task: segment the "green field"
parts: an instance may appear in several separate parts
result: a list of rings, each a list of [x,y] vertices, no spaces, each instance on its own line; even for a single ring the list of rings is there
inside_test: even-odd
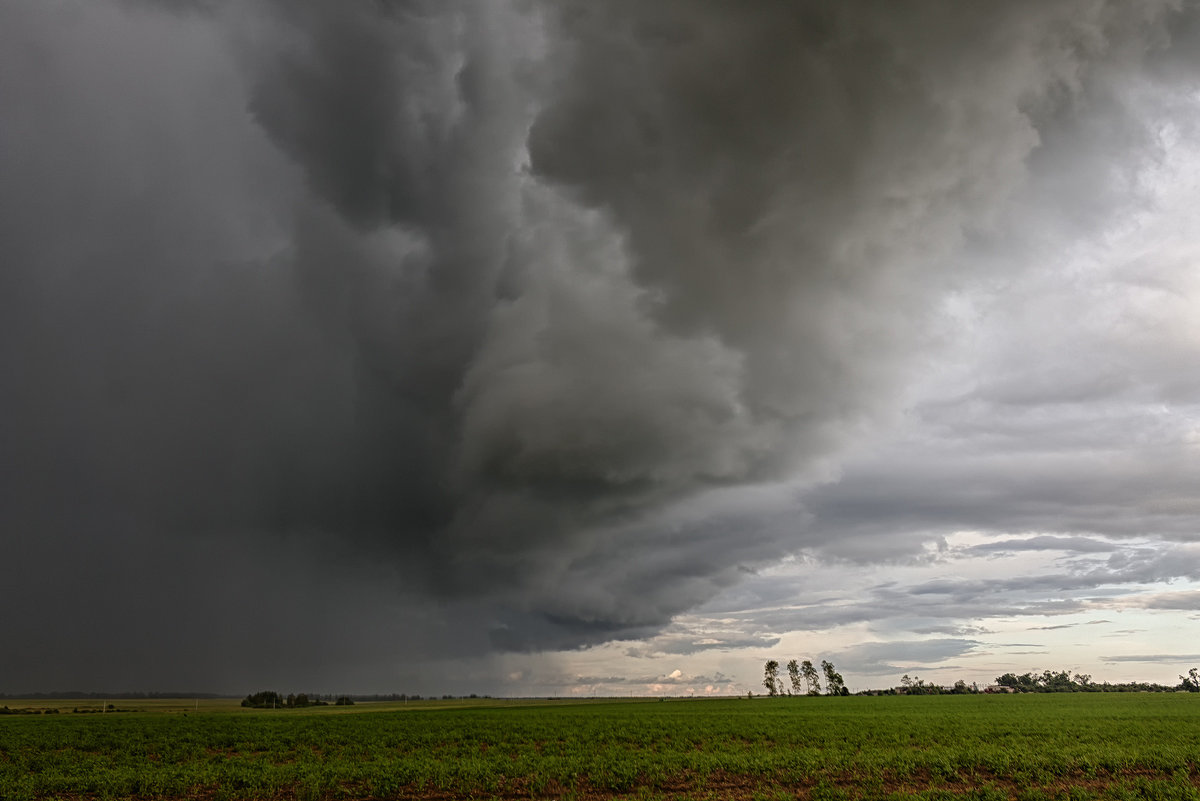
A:
[[[59,702],[62,714],[0,715],[0,799],[327,799],[452,798],[705,799],[1018,799],[1200,799],[1200,696],[1193,694],[1049,694],[1045,695],[810,698],[576,702],[473,701],[272,711],[244,710],[224,701],[190,701],[114,702],[123,712],[71,714],[78,702]]]

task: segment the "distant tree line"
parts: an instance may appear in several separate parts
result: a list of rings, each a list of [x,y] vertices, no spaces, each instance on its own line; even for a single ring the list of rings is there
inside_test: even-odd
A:
[[[969,685],[963,680],[958,680],[951,686],[945,687],[925,681],[916,676],[905,674],[901,679],[900,686],[870,693],[873,694],[896,695],[902,694],[913,695],[962,694],[972,694],[980,692],[977,684],[973,683]]]
[[[1095,682],[1090,674],[1045,670],[1039,673],[1031,671],[1021,675],[1007,673],[996,678],[994,687],[1006,692],[1038,693],[1085,692],[1200,692],[1200,669],[1192,668],[1187,675],[1179,675],[1180,683],[1176,685],[1166,685],[1148,682],[1129,682],[1123,683]],[[960,679],[951,686],[942,686],[905,674],[900,680],[900,686],[879,690],[865,690],[862,694],[879,695],[915,695],[968,694],[994,691],[992,687],[981,690],[976,683],[968,684]]]
[[[1179,675],[1180,683],[1175,685],[1167,685],[1146,682],[1104,683],[1094,682],[1089,674],[1071,674],[1066,671],[1054,671],[1046,670],[1039,674],[1030,672],[1018,676],[1012,673],[1007,673],[996,678],[996,684],[1020,692],[1171,692],[1179,691],[1200,692],[1200,668],[1191,668],[1187,675]]]
[[[0,715],[37,715],[60,714],[63,710],[53,707],[26,707],[10,708],[6,705],[0,707]],[[133,711],[126,709],[119,709],[113,704],[109,703],[99,708],[73,708],[71,712],[77,714],[88,714]]]
[[[809,696],[826,695],[850,695],[842,676],[828,660],[822,660],[821,664],[825,682],[824,694],[822,692],[821,677],[811,660],[805,659],[802,663],[793,658],[785,665],[790,686],[786,686],[779,676],[780,665],[776,659],[766,660],[764,667],[763,685],[766,689],[768,696],[780,696],[805,695]]]
[[[346,697],[356,701],[386,701],[393,702],[398,701],[423,700],[422,696],[418,694],[391,693],[387,694],[353,694]]]
[[[286,696],[272,691],[264,691],[249,695],[241,701],[241,706],[251,708],[296,708],[331,705],[340,706],[351,705],[357,702],[401,702],[427,700],[437,700],[437,695],[425,697],[418,694],[391,693],[387,694],[345,694],[341,695],[291,694]],[[489,699],[493,696],[472,693],[468,695],[456,695],[444,694],[439,698],[447,700]]]
[[[303,708],[313,706],[328,706],[331,702],[315,696],[311,697],[306,693],[282,695],[273,691],[263,691],[246,696],[241,703],[241,707],[267,709]],[[353,705],[354,701],[351,697],[343,695],[335,698],[332,703],[338,706]]]

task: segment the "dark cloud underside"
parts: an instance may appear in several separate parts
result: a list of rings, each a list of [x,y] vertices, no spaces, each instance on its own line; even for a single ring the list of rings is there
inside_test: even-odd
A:
[[[1166,3],[609,2],[139,3],[17,0],[0,8],[0,510],[6,563],[20,567],[0,592],[6,630],[61,665],[98,652],[110,668],[52,673],[55,683],[238,682],[252,676],[342,676],[379,684],[395,662],[501,649],[546,650],[649,635],[762,564],[805,544],[797,525],[702,500],[766,481],[827,479],[841,452],[892,410],[924,347],[943,291],[978,278],[959,258],[1007,237],[1011,202],[1079,126],[1112,120],[1129,143],[1147,135],[1120,101],[1120,79],[1151,60],[1162,81],[1189,67],[1170,47],[1172,29],[1195,22]],[[851,487],[813,502],[818,515],[859,531],[865,504]],[[313,625],[338,632],[340,658],[313,656],[303,638]],[[31,662],[3,662],[0,689],[44,682]],[[1081,155],[1077,172],[1063,168],[1062,193],[1104,189]],[[198,651],[236,650],[241,666],[220,671]],[[970,515],[949,505],[937,515],[955,522]],[[910,488],[895,480],[881,489],[900,497]]]

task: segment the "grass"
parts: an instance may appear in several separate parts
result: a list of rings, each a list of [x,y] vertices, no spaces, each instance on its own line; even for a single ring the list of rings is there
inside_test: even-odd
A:
[[[936,801],[1200,799],[1200,696],[1187,694],[1081,694],[1063,695],[804,698],[647,701],[532,701],[493,699],[375,704],[296,710],[244,710],[233,701],[182,699],[117,703],[127,711],[101,715],[17,715],[0,717],[0,798],[10,801],[53,799],[369,799],[408,798],[746,799],[799,798],[823,801]]]

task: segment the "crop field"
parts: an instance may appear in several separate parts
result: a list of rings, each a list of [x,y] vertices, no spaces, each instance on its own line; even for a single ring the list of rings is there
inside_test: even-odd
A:
[[[1049,695],[733,699],[707,700],[445,704],[334,707],[300,710],[244,710],[210,701],[144,704],[123,701],[111,714],[72,714],[69,701],[60,714],[0,715],[0,798],[9,801],[101,799],[400,799],[517,798],[634,799],[900,799],[1015,801],[1106,799],[1200,799],[1200,696],[1193,694],[1053,694]]]

